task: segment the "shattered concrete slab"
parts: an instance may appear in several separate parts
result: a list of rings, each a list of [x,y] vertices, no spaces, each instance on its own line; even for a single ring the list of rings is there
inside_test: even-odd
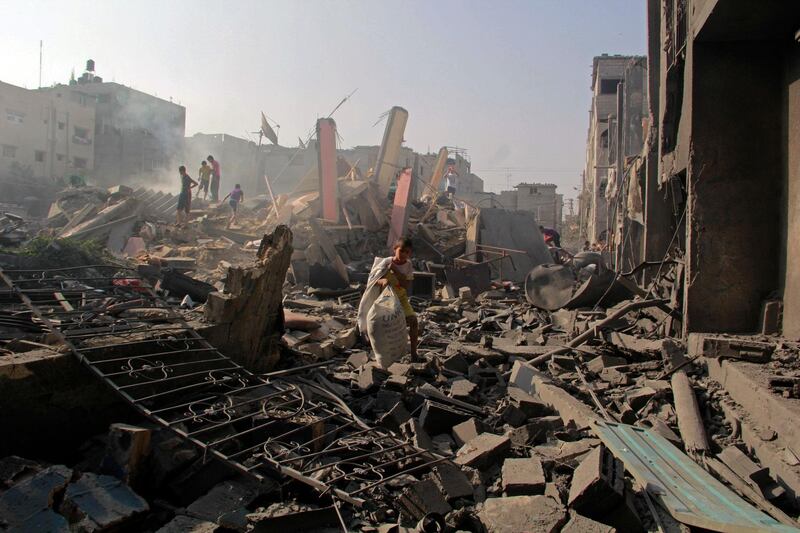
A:
[[[541,495],[534,496],[515,496],[500,498],[490,498],[485,501],[478,512],[478,517],[488,533],[517,533],[524,531],[551,533],[559,531],[561,526],[566,523],[567,513],[565,509],[551,498]]]
[[[215,486],[204,496],[200,498],[187,507],[186,511],[187,515],[194,518],[216,523],[220,525],[232,514],[242,510],[254,500],[259,493],[254,487],[235,481],[226,481]],[[244,522],[244,514],[240,518]]]
[[[60,465],[47,468],[16,484],[0,495],[0,523],[5,523],[11,530],[26,531],[69,531],[68,523],[65,517],[52,510],[56,500],[64,490],[71,480],[73,473],[71,469]]]
[[[97,531],[104,530],[123,523],[140,514],[147,512],[150,508],[147,502],[121,481],[113,477],[88,473],[84,473],[79,479],[68,486],[65,493],[61,510],[74,521],[80,523],[80,527],[87,531]]]

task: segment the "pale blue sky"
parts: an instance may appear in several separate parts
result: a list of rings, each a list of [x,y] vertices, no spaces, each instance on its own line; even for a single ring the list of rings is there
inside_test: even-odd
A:
[[[359,92],[334,115],[344,146],[380,143],[384,125],[372,126],[393,104],[405,107],[410,115],[405,137],[408,146],[420,151],[453,144],[468,149],[475,172],[485,178],[487,190],[499,190],[520,181],[551,181],[568,197],[574,196],[585,155],[592,58],[602,53],[645,54],[646,39],[645,4],[643,0],[530,0],[526,1],[386,0],[185,1],[119,0],[61,1],[3,0],[3,52],[0,56],[0,80],[32,88],[38,85],[38,39],[44,39],[43,85],[67,81],[72,67],[80,76],[87,58],[95,59],[99,76],[177,101],[187,107],[187,132],[226,133],[240,136],[258,129],[260,109],[280,124],[280,143],[290,145],[311,130],[317,117],[326,115],[342,97],[357,88]]]

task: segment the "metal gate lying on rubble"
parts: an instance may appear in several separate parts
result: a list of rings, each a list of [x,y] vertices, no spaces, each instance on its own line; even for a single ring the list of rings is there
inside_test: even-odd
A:
[[[0,288],[0,302],[10,323],[43,326],[62,341],[89,369],[142,414],[234,468],[259,480],[279,473],[358,506],[365,502],[363,496],[400,475],[424,471],[445,458],[421,449],[383,429],[370,427],[355,416],[340,399],[323,387],[303,378],[272,378],[255,375],[215,349],[146,283],[133,269],[104,265],[42,270],[0,270],[0,278],[8,288]]]

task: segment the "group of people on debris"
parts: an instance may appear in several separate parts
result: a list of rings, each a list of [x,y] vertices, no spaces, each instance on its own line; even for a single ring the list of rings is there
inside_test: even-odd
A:
[[[197,187],[196,198],[203,192],[204,200],[208,199],[209,189],[212,202],[219,202],[219,192],[221,177],[220,163],[212,155],[208,155],[207,159],[202,161],[198,173],[199,183],[189,176],[185,166],[182,165],[178,168],[181,182],[181,190],[178,198],[176,220],[177,226],[185,225],[188,220],[191,207],[192,189]],[[239,206],[244,199],[244,193],[239,183],[221,200],[227,200],[231,209],[231,216],[226,227],[230,228],[237,219],[238,210]]]

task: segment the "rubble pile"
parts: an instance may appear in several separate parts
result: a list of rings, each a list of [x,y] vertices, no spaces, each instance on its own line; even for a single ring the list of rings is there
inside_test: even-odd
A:
[[[42,350],[51,358],[77,356],[131,404],[132,424],[113,419],[107,434],[90,436],[76,461],[46,462],[11,456],[0,461],[0,525],[9,530],[266,531],[687,531],[689,527],[726,531],[706,509],[737,508],[736,520],[774,530],[795,525],[800,477],[796,433],[753,418],[753,411],[791,413],[798,396],[797,344],[763,335],[759,340],[709,336],[674,337],[681,321],[675,294],[681,280],[680,257],[661,264],[648,292],[604,266],[601,254],[568,256],[562,264],[541,263],[540,235],[515,241],[516,249],[504,248],[491,239],[516,219],[496,210],[482,215],[435,196],[406,207],[414,241],[415,282],[409,293],[420,324],[419,354],[381,368],[357,323],[358,306],[374,257],[385,256],[390,209],[367,180],[340,179],[346,225],[319,219],[319,196],[313,192],[250,201],[231,229],[224,209],[198,202],[187,225],[175,226],[164,218],[169,202],[146,190],[81,188],[60,193],[39,233],[54,248],[78,241],[105,243],[107,266],[37,264],[4,254],[0,360],[28,369],[22,358]],[[760,382],[773,403],[765,404],[725,384]],[[533,266],[525,276],[503,266],[511,254],[522,254]],[[8,372],[7,387],[36,374]],[[675,503],[680,494],[690,494],[699,504]]]

